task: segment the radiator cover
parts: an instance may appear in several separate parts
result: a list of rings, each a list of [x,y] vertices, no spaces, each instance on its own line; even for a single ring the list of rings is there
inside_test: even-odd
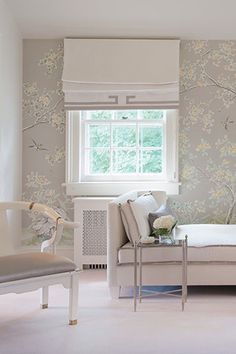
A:
[[[83,267],[90,268],[97,268],[106,267],[107,261],[107,205],[114,197],[79,197],[74,199],[74,212],[75,210],[74,220],[80,223],[80,227],[75,230],[74,247],[74,255],[76,263],[81,270]]]

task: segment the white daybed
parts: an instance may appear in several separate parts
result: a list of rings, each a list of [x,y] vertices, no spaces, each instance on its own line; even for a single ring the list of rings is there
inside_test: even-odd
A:
[[[188,235],[188,285],[236,285],[236,225],[195,224],[191,225],[181,225],[176,227],[176,238]],[[133,265],[134,257],[134,252],[132,244],[128,240],[123,225],[120,214],[119,205],[130,199],[136,199],[142,192],[132,191],[117,198],[110,202],[108,208],[108,283],[112,297],[118,297],[120,292],[120,287],[133,286],[134,269]],[[181,258],[181,250],[177,248],[161,247],[163,248],[148,248],[143,250],[143,285],[181,285],[181,267],[179,266]],[[165,204],[166,197],[164,192],[152,191],[153,195],[159,205]]]

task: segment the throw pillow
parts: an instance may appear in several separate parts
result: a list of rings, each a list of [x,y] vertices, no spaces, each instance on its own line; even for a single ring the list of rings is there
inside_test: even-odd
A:
[[[161,205],[158,209],[153,212],[149,213],[148,217],[151,228],[152,231],[153,229],[153,224],[156,219],[162,216],[172,215],[172,213],[169,207],[165,205]]]
[[[143,238],[145,238],[149,236],[151,232],[150,225],[148,219],[148,217],[149,213],[154,212],[158,207],[158,205],[155,199],[152,195],[151,193],[147,194],[144,194],[137,198],[136,200],[132,201],[128,201],[128,204],[129,203],[138,227],[139,235]]]
[[[137,243],[140,239],[140,237],[138,227],[132,211],[129,202],[127,202],[119,205],[121,214],[122,221],[125,229],[126,234],[131,244],[134,244],[135,240]]]

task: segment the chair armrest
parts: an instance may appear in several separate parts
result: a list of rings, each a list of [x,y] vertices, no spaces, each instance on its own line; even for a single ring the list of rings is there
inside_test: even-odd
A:
[[[5,212],[10,209],[17,210],[25,210],[37,212],[51,219],[55,224],[55,231],[50,239],[42,242],[41,249],[43,253],[44,249],[59,242],[61,238],[62,234],[64,228],[73,229],[80,227],[78,222],[72,222],[64,220],[54,209],[44,204],[31,202],[17,201],[11,201],[9,202],[0,202],[0,211]],[[55,253],[55,247],[54,250]]]
[[[79,227],[80,223],[78,222],[70,222],[63,219],[60,219],[60,223],[63,223],[64,228],[70,229],[74,229]]]
[[[53,246],[53,253],[56,253],[55,245],[59,243],[61,239],[63,231],[64,228],[73,229],[80,227],[78,222],[72,222],[64,220],[61,216],[59,216],[61,215],[51,208],[43,204],[37,203],[31,203],[33,204],[31,208],[31,210],[37,211],[38,212],[46,216],[55,222],[55,230],[51,238],[42,242],[41,247],[41,252],[43,252],[45,248],[47,248],[51,246]]]

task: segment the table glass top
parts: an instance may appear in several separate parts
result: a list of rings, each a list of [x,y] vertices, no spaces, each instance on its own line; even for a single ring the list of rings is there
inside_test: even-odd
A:
[[[137,245],[137,247],[143,247],[141,248],[150,247],[181,247],[184,241],[186,241],[186,238],[170,238],[172,239],[167,239],[160,242],[159,241],[158,239],[153,242],[142,242],[140,241]]]

